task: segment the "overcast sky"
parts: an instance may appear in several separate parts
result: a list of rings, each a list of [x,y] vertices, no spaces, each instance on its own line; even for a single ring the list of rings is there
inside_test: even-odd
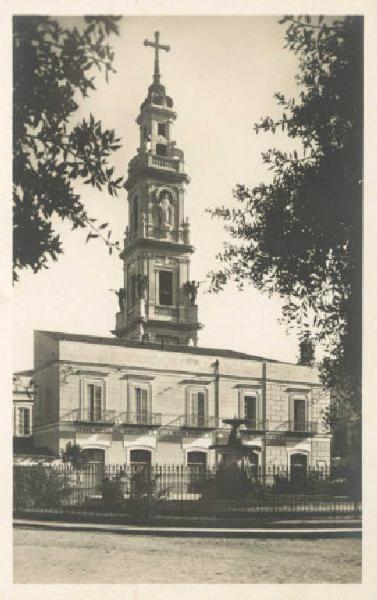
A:
[[[97,90],[81,104],[79,118],[92,112],[107,128],[114,128],[122,140],[122,147],[113,158],[118,176],[127,174],[127,166],[138,146],[138,128],[135,121],[152,79],[154,52],[142,44],[145,38],[153,39],[154,30],[160,30],[160,43],[171,45],[171,51],[162,55],[160,65],[162,81],[173,98],[178,117],[174,129],[174,138],[185,153],[186,171],[191,178],[186,194],[185,211],[191,222],[191,240],[196,249],[192,259],[191,275],[194,280],[204,280],[208,272],[216,266],[215,254],[220,250],[225,237],[222,225],[204,212],[207,207],[233,204],[232,190],[238,182],[251,186],[268,181],[271,175],[262,161],[260,153],[270,147],[291,148],[289,142],[279,134],[254,134],[253,123],[264,115],[278,116],[279,109],[273,97],[274,92],[281,91],[290,96],[296,93],[295,74],[298,66],[294,55],[284,48],[284,25],[279,25],[277,17],[126,17],[121,21],[119,38],[112,38],[117,73],[112,75],[108,84],[99,75],[96,80]],[[22,272],[14,294],[14,368],[18,370],[33,367],[33,330],[40,329],[109,336],[114,325],[117,302],[115,295],[107,290],[122,286],[122,262],[115,256],[109,256],[105,246],[97,240],[84,245],[86,234],[56,222],[64,247],[64,254],[46,270],[37,274]],[[269,299],[252,288],[240,293],[232,285],[218,295],[204,293],[207,286],[203,284],[198,293],[199,317],[205,327],[200,333],[198,345],[233,349],[286,361],[297,361],[297,338],[293,335],[288,336],[279,321],[281,303],[278,298]],[[127,198],[125,190],[117,200],[86,186],[77,185],[91,216],[111,222],[114,238],[122,240],[127,220]],[[70,25],[80,20],[69,19]]]

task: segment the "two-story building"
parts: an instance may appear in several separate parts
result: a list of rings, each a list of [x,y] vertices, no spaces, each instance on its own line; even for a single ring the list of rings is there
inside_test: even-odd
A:
[[[52,453],[58,454],[68,441],[79,444],[93,462],[116,463],[186,464],[195,463],[214,465],[217,459],[215,451],[208,448],[226,429],[221,420],[237,416],[247,420],[242,429],[243,441],[254,446],[252,462],[263,467],[277,466],[289,470],[293,463],[315,468],[330,465],[330,437],[323,423],[321,412],[328,402],[328,396],[321,387],[316,369],[274,361],[231,351],[194,347],[166,346],[162,349],[154,344],[120,339],[38,331],[35,335],[35,444],[40,447],[48,447]]]

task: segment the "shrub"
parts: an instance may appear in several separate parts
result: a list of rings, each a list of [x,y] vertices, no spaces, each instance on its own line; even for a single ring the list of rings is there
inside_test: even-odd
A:
[[[58,469],[48,466],[39,465],[35,467],[16,467],[14,479],[14,503],[16,508],[56,508],[62,505],[70,494],[72,490],[70,483],[70,476],[68,471]]]

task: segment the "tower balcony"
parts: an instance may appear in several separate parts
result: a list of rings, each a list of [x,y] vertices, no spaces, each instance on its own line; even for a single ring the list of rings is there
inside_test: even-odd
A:
[[[153,305],[149,305],[147,313],[148,318],[153,320],[155,319],[161,321],[177,321],[181,323],[197,323],[198,319],[198,305],[190,306],[171,306]]]
[[[141,152],[130,161],[128,172],[130,177],[137,171],[145,168],[149,168],[161,170],[168,172],[180,173],[184,173],[184,162],[178,156],[174,157],[156,155],[156,154]]]

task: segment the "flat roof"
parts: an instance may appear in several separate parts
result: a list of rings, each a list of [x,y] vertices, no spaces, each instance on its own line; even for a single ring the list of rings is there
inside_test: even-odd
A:
[[[194,346],[172,345],[169,344],[165,345],[158,343],[133,341],[120,338],[112,338],[90,335],[76,334],[61,332],[39,330],[35,331],[46,335],[58,341],[68,341],[85,343],[133,348],[149,349],[170,352],[176,352],[200,355],[205,355],[225,357],[237,359],[260,361],[264,360],[275,363],[282,363],[282,361],[277,360],[235,351],[227,349],[209,348]],[[296,364],[294,363],[283,363],[285,364]]]

